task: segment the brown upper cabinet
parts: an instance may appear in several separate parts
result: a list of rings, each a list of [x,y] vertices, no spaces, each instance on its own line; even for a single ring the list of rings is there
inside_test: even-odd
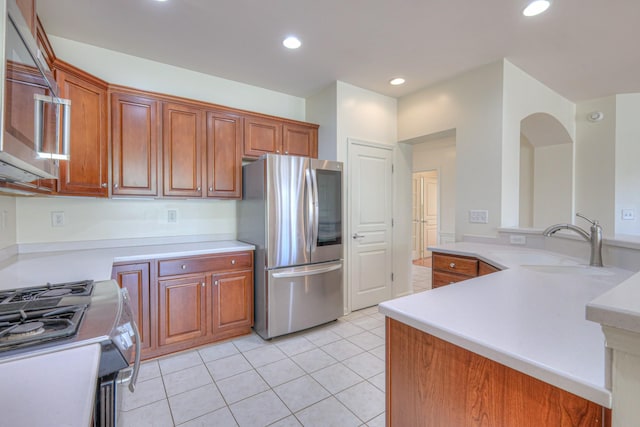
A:
[[[112,160],[112,195],[117,196],[144,196],[153,197],[158,196],[158,171],[160,127],[160,100],[147,96],[113,92],[111,96],[111,138]]]
[[[242,153],[241,149],[242,139],[242,120],[240,116],[223,112],[208,111],[207,115],[206,146],[207,160],[206,164],[207,196],[222,198],[242,198],[242,185],[241,181],[242,171]]]
[[[163,191],[163,196],[194,197],[202,197],[202,165],[203,159],[202,155],[205,120],[203,111],[199,108],[184,104],[172,103],[163,103],[163,176],[164,180]]]
[[[304,156],[307,157],[317,157],[317,144],[318,126],[311,124],[296,124],[270,118],[246,115],[244,121],[244,132],[243,157],[248,158],[257,158],[264,154],[269,153]]]
[[[62,61],[56,61],[55,66],[56,76],[62,98],[71,99],[71,111],[70,160],[60,162],[60,173],[57,190],[58,194],[103,197],[108,197],[107,93],[107,83],[88,74]]]

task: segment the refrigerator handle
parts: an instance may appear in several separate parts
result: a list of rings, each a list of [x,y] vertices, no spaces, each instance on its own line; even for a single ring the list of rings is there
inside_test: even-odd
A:
[[[314,219],[313,223],[311,248],[311,252],[315,251],[318,237],[319,229],[319,210],[318,189],[316,171],[316,169],[311,169],[311,173],[313,189],[313,212]]]
[[[315,221],[314,214],[315,212],[314,207],[313,182],[310,169],[306,169],[305,177],[306,179],[307,195],[306,200],[307,206],[306,235],[306,250],[309,254],[311,252],[312,244],[314,238],[313,233],[314,226],[313,225]]]
[[[340,270],[342,267],[342,263],[319,267],[313,268],[301,269],[297,271],[293,269],[286,271],[274,273],[271,275],[275,278],[288,278],[301,277],[322,274],[328,273],[328,272]]]

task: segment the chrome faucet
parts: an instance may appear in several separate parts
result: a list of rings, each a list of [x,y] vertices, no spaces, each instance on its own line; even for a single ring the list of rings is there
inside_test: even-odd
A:
[[[590,243],[591,247],[590,266],[603,267],[602,258],[602,228],[597,220],[591,220],[577,212],[575,216],[577,216],[586,220],[591,223],[590,232],[589,234],[583,229],[577,226],[570,224],[559,224],[553,225],[544,230],[543,234],[546,236],[551,236],[555,233],[561,230],[566,229],[574,231]]]

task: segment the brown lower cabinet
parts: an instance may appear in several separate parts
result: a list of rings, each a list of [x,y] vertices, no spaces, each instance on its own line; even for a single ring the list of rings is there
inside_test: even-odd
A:
[[[457,346],[392,319],[386,318],[386,427],[451,427],[455,426],[468,427],[482,426],[501,427],[593,427],[610,426],[611,411],[595,403],[527,375]]]
[[[432,287],[436,288],[472,278],[499,271],[501,270],[485,262],[472,257],[433,252],[432,259]]]
[[[253,323],[253,251],[229,253],[146,261],[133,263],[119,263],[114,265],[112,276],[122,287],[128,289],[141,333],[142,349],[142,360],[249,333]]]

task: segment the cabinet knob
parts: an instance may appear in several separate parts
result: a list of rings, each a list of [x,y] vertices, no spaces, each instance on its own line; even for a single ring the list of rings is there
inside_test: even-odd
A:
[[[206,283],[205,282],[201,282],[201,286],[204,287],[205,287]]]
[[[456,264],[452,262],[452,263],[449,264],[450,269],[451,268],[455,268],[456,266]]]
[[[285,151],[285,154],[288,155],[289,154],[288,151]]]
[[[181,267],[182,270],[185,270],[187,268],[186,264],[182,264]]]
[[[201,187],[199,185],[196,189],[197,191],[201,191]]]
[[[108,184],[106,183],[102,183],[101,186],[103,188],[107,188]]]
[[[234,259],[232,259],[231,262],[232,265],[235,265],[236,264],[236,260]]]
[[[214,280],[214,285],[217,286],[218,284],[218,280],[216,280],[215,282]]]
[[[276,153],[279,154],[280,152],[280,150],[276,150]]]
[[[119,187],[120,186],[116,183],[116,185],[115,183],[113,187],[115,188],[113,189],[118,189]]]
[[[213,187],[209,187],[209,192],[213,192]]]

